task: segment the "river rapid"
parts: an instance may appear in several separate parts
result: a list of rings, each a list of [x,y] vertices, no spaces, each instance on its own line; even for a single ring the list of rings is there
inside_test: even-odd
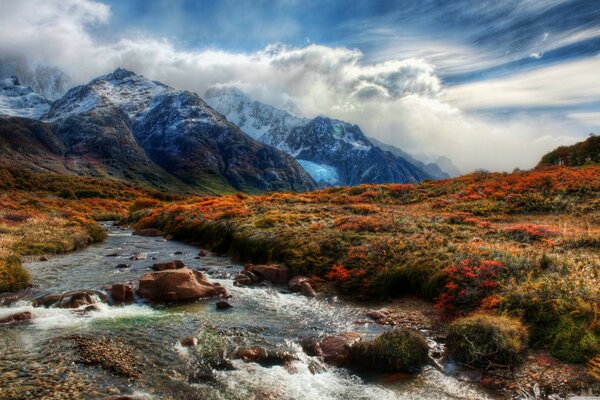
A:
[[[70,309],[34,307],[30,301],[23,299],[0,308],[0,318],[22,311],[30,311],[34,318],[28,323],[0,327],[0,399],[103,399],[110,395],[127,395],[142,399],[376,399],[489,399],[489,395],[477,387],[427,366],[420,374],[392,379],[387,375],[355,373],[349,370],[327,366],[302,352],[302,338],[353,331],[371,338],[391,328],[373,323],[356,323],[365,320],[365,307],[334,298],[309,298],[287,291],[287,287],[238,287],[233,285],[233,275],[243,267],[228,258],[211,254],[196,260],[198,249],[184,243],[152,237],[133,236],[130,230],[105,224],[109,236],[105,241],[77,252],[54,257],[47,261],[26,262],[25,266],[32,274],[34,295],[82,289],[100,290],[109,284],[137,278],[148,271],[152,263],[181,259],[191,268],[209,268],[207,274],[212,281],[221,283],[233,296],[229,301],[234,307],[223,312],[216,309],[214,299],[181,305],[154,307],[140,303],[123,306],[100,304],[98,310],[86,312]],[[80,363],[72,340],[73,336],[99,340],[107,337],[133,353],[140,376],[135,379],[129,379],[96,366]],[[233,360],[233,369],[211,371],[210,376],[198,378],[197,372],[207,353],[218,347],[229,349],[254,346],[291,353],[297,360],[288,365],[265,366]],[[199,346],[183,348],[178,341],[189,336],[198,338]],[[142,254],[148,258],[137,261],[130,260],[131,254]],[[131,264],[129,269],[114,268],[119,263]]]

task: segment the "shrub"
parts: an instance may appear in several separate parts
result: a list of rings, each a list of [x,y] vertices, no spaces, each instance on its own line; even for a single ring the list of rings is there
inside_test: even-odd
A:
[[[161,205],[161,203],[159,200],[152,198],[141,198],[134,201],[129,208],[129,213],[133,213],[137,211],[157,207]]]
[[[22,265],[18,257],[14,256],[8,256],[10,257],[0,258],[0,292],[10,292],[25,289],[30,283],[30,276],[27,270]]]
[[[447,281],[441,291],[439,298],[437,299],[436,306],[450,315],[455,315],[473,310],[480,306],[482,300],[494,294],[499,291],[499,276],[504,273],[506,268],[504,264],[495,260],[480,260],[473,258],[468,258],[446,268],[442,271],[447,275]]]
[[[363,366],[386,372],[414,372],[420,369],[428,360],[428,344],[424,337],[418,332],[404,328],[400,328],[384,333],[376,338],[372,341],[359,343],[352,347],[352,358],[354,363]]]
[[[528,334],[526,327],[517,319],[506,316],[497,316],[482,314],[477,314],[472,316],[458,318],[449,325],[447,337],[447,348],[450,355],[454,360],[474,367],[489,368],[495,364],[508,365],[520,361],[520,354],[527,348]]]
[[[527,225],[517,225],[508,227],[504,229],[504,232],[511,238],[517,241],[524,242],[528,242],[537,241],[548,238],[558,235],[558,231],[557,231],[551,227],[542,225],[529,224]]]

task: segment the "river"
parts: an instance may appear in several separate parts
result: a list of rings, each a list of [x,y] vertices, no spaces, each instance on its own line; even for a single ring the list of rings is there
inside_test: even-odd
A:
[[[125,394],[144,399],[346,399],[489,399],[489,395],[477,387],[444,374],[433,367],[427,367],[418,375],[392,381],[383,375],[358,376],[345,369],[324,366],[317,360],[303,353],[300,343],[304,337],[353,331],[371,338],[390,328],[373,323],[355,323],[364,319],[365,309],[359,305],[345,302],[334,297],[311,299],[278,287],[253,288],[233,286],[232,276],[243,267],[228,258],[211,254],[196,260],[198,249],[184,243],[152,237],[133,236],[129,230],[105,224],[108,234],[106,241],[76,252],[24,264],[31,273],[35,293],[54,293],[77,289],[101,290],[107,284],[136,278],[149,271],[149,266],[156,262],[180,259],[192,268],[207,267],[211,269],[211,280],[221,283],[233,296],[229,301],[234,307],[225,311],[217,311],[214,299],[167,307],[152,307],[140,303],[124,306],[112,306],[102,303],[99,310],[87,312],[69,309],[34,307],[26,299],[0,308],[0,318],[21,311],[29,311],[34,315],[30,323],[0,327],[0,386],[5,398],[42,399],[78,398],[102,399],[111,394]],[[141,377],[129,380],[97,367],[78,363],[76,351],[70,339],[74,336],[109,338],[130,348],[138,361]],[[233,370],[214,371],[211,379],[190,379],[206,351],[210,352],[215,342],[224,343],[226,348],[259,346],[289,352],[297,357],[291,366],[265,366],[233,360]],[[194,348],[182,348],[178,340],[190,336],[198,338],[201,345]],[[146,259],[135,261],[128,259],[135,253],[145,254]],[[119,263],[131,264],[129,269],[114,268]]]

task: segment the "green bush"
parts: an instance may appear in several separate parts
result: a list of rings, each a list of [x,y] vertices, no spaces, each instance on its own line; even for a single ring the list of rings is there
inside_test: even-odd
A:
[[[24,289],[29,286],[31,278],[28,272],[22,265],[18,257],[14,256],[10,256],[5,258],[0,259],[0,292],[11,292]]]
[[[382,334],[372,341],[359,343],[352,347],[352,359],[354,364],[386,372],[414,372],[420,369],[428,360],[428,345],[424,337],[418,332],[404,328],[400,328]]]
[[[506,316],[497,316],[481,314],[456,319],[448,326],[447,348],[450,355],[454,360],[471,366],[487,368],[494,364],[510,365],[520,360],[520,354],[527,348],[528,334],[526,327],[517,319]]]

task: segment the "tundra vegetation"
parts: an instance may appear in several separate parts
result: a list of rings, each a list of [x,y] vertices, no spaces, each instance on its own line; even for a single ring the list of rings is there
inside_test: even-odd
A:
[[[0,238],[1,242],[0,291],[26,287],[28,276],[19,264],[19,256],[65,252],[102,239],[103,235],[95,220],[119,219],[140,229],[157,229],[177,239],[198,243],[250,263],[283,263],[296,275],[308,275],[312,285],[325,293],[329,291],[356,298],[385,298],[416,294],[436,304],[459,333],[473,332],[500,339],[502,357],[497,362],[514,360],[526,346],[547,350],[562,361],[597,365],[600,346],[600,165],[554,166],[510,173],[475,173],[457,178],[413,184],[366,185],[330,188],[308,193],[238,194],[222,196],[189,196],[177,198],[118,181],[28,173],[12,169],[0,169]],[[458,349],[455,357],[478,357]]]

